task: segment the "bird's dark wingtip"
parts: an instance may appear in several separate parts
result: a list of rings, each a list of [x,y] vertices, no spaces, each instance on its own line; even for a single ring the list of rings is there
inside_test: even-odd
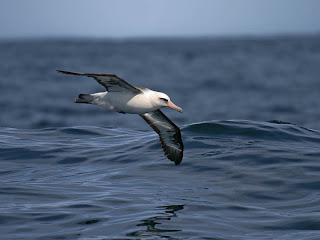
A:
[[[169,160],[173,161],[175,164],[175,165],[179,165],[182,161],[183,157],[183,153],[181,151],[181,155],[177,156],[173,156],[170,154],[165,153],[167,154],[165,154]]]
[[[175,164],[175,165],[179,165],[182,161],[182,157],[174,160]]]
[[[85,73],[75,72],[61,70],[55,70],[57,71],[64,74],[77,75],[89,75]]]
[[[61,73],[68,74],[68,72],[63,70],[56,70],[56,71]]]

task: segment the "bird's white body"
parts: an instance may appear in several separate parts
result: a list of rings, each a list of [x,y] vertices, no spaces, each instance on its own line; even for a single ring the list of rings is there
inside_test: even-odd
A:
[[[136,93],[118,92],[102,92],[90,94],[93,98],[91,104],[102,106],[117,112],[126,113],[137,114],[141,114],[159,109],[161,107],[165,107],[158,103],[157,99],[153,99],[155,95],[162,94],[148,89],[144,89],[143,93],[135,94]]]
[[[136,94],[138,93],[122,92],[102,92],[91,94],[89,95],[94,99],[89,103],[105,107],[114,111],[122,113],[141,114],[154,111],[167,106],[167,102],[160,101],[161,98],[166,99],[171,102],[169,97],[165,93],[158,92],[145,88],[139,88],[143,92]],[[183,111],[176,106],[175,106],[177,111]]]

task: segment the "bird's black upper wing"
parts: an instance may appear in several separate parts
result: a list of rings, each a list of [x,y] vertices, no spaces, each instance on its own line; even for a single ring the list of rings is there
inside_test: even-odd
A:
[[[104,73],[104,74],[87,73],[73,72],[68,71],[56,70],[61,73],[74,75],[91,77],[95,79],[100,84],[105,87],[108,92],[124,92],[128,91],[136,93],[141,93],[141,90],[131,85],[124,80],[120,78],[115,74]]]

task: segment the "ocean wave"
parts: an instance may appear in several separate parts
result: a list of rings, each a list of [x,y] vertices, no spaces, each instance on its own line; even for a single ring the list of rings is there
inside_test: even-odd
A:
[[[174,238],[184,238],[191,235],[198,236],[199,228],[203,236],[211,237],[223,226],[227,227],[229,239],[244,232],[312,230],[318,230],[317,217],[314,213],[319,205],[318,193],[320,189],[320,184],[317,178],[319,171],[319,132],[288,123],[278,121],[262,122],[231,120],[233,121],[213,121],[190,124],[181,128],[185,147],[184,160],[177,167],[164,157],[156,132],[132,129],[79,126],[58,128],[28,129],[0,128],[0,155],[1,203],[6,212],[0,215],[0,220],[8,227],[8,237],[11,233],[27,231],[23,236],[27,239],[34,239],[35,232],[38,236],[64,237],[77,236],[79,228],[86,230],[82,232],[84,238],[97,229],[103,236],[138,237],[149,239],[156,237],[164,238],[169,234]],[[43,224],[50,226],[42,231]]]
[[[320,140],[320,132],[315,130],[311,130],[291,123],[274,120],[266,122],[262,122],[243,120],[231,120],[227,121],[214,121],[195,123],[188,125],[183,128],[183,132],[189,133],[197,135],[202,135],[200,134],[215,136],[234,136],[250,138],[255,139],[260,139],[276,141],[300,141],[305,140],[319,142]]]
[[[86,161],[98,162],[107,160],[112,161],[139,161],[139,156],[148,155],[157,158],[163,154],[160,145],[157,134],[152,131],[143,131],[134,129],[112,128],[107,128],[88,126],[75,126],[73,127],[34,129],[26,129],[0,128],[0,149],[1,147],[0,159],[5,160],[27,160],[35,162],[54,162],[64,164],[80,163]],[[182,127],[182,135],[185,145],[186,157],[190,156],[190,151],[195,157],[198,153],[205,154],[213,153],[217,155],[222,153],[216,150],[223,148],[229,149],[236,144],[240,145],[244,143],[253,145],[254,142],[259,142],[266,144],[265,149],[273,145],[292,148],[309,144],[309,148],[320,142],[320,132],[308,129],[293,124],[278,121],[260,122],[237,120],[231,120],[229,121],[213,121],[190,124]],[[305,152],[309,155],[316,154],[313,152]],[[236,150],[234,154],[239,154]]]

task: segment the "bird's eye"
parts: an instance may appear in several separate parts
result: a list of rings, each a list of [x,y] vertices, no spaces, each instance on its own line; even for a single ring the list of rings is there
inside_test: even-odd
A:
[[[168,102],[168,99],[164,98],[159,98],[162,100],[166,102]]]

